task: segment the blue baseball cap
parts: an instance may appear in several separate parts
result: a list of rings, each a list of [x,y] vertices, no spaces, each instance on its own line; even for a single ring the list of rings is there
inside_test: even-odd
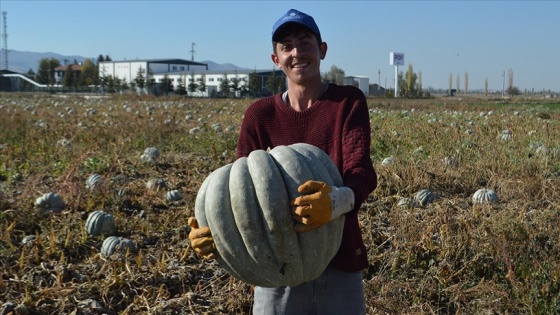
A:
[[[298,23],[303,25],[309,29],[321,38],[321,35],[318,27],[314,20],[311,16],[299,11],[294,9],[291,9],[283,15],[273,26],[272,33],[272,40],[276,42],[275,37],[278,30],[283,26],[288,23]]]

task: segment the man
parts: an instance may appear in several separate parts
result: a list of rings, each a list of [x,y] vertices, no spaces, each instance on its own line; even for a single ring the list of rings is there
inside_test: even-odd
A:
[[[327,52],[327,44],[323,42],[320,31],[313,18],[307,14],[291,9],[274,24],[272,34],[273,51],[271,58],[275,65],[284,72],[287,78],[288,88],[286,92],[256,101],[247,109],[242,124],[237,147],[237,158],[249,155],[252,151],[303,142],[316,146],[329,155],[341,173],[345,187],[331,187],[322,182],[314,181],[302,183],[298,190],[302,195],[291,202],[294,221],[301,222],[295,230],[302,233],[315,229],[342,215],[346,216],[342,242],[337,253],[321,276],[315,280],[293,287],[264,288],[255,287],[253,314],[365,314],[365,302],[361,271],[368,265],[366,250],[360,232],[357,213],[362,203],[377,185],[377,178],[370,157],[370,133],[369,116],[365,95],[356,87],[322,83],[319,65]],[[189,235],[193,248],[205,258],[213,258],[215,248],[209,228],[198,228],[195,218],[188,219],[192,228]]]

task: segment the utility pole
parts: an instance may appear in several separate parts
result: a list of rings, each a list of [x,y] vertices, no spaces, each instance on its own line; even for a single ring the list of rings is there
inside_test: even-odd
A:
[[[7,31],[7,12],[3,10],[2,14],[3,18],[3,29],[2,38],[3,42],[2,49],[3,54],[2,58],[3,64],[3,68],[8,71],[8,47],[7,40],[8,36]]]
[[[190,49],[191,55],[191,61],[194,61],[194,52],[195,54],[194,46],[195,48],[195,44],[194,41],[191,45],[191,51]]]
[[[380,89],[380,68],[378,71],[378,86],[377,90],[379,91]]]
[[[504,94],[505,80],[505,71],[503,71],[502,76],[502,98],[504,98]]]

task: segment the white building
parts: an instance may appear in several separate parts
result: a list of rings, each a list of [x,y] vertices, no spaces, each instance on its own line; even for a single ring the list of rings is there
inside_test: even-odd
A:
[[[249,85],[249,75],[256,72],[261,79],[261,90],[265,88],[267,78],[272,74],[272,70],[234,70],[226,71],[208,70],[208,64],[180,59],[152,59],[148,60],[99,61],[99,77],[110,76],[114,78],[118,78],[128,83],[133,82],[141,72],[145,80],[148,78],[154,79],[156,85],[161,84],[166,76],[170,80],[175,90],[180,83],[189,91],[189,85],[194,79],[199,86],[201,81],[204,80],[205,91],[187,92],[191,96],[201,96],[203,97],[212,96],[221,91],[221,83],[225,77],[231,82],[232,79],[239,81],[240,85],[245,86]],[[285,76],[281,70],[275,70],[276,76]]]
[[[359,88],[363,92],[366,97],[369,96],[369,77],[363,76],[347,76],[343,78],[343,84],[346,85],[351,85]]]

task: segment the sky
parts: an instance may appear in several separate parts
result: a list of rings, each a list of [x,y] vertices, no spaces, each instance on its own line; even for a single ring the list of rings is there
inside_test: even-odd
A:
[[[0,11],[7,11],[8,50],[47,52],[96,58],[101,54],[110,56],[112,60],[178,58],[191,60],[194,46],[194,61],[212,61],[218,63],[230,63],[243,68],[270,70],[274,67],[270,57],[272,51],[271,38],[272,25],[287,11],[293,8],[313,16],[328,47],[327,54],[321,65],[321,72],[328,72],[333,65],[343,70],[348,75],[369,77],[370,82],[389,88],[394,86],[395,70],[405,73],[411,64],[415,73],[421,73],[423,87],[448,89],[450,75],[455,89],[458,75],[462,91],[467,73],[469,90],[483,88],[487,79],[489,89],[501,91],[504,83],[507,89],[510,70],[513,74],[513,85],[523,91],[560,90],[560,1],[303,1],[220,1],[160,0],[128,1],[92,0],[58,1],[0,0]],[[404,66],[395,67],[389,63],[390,52],[404,53]]]

